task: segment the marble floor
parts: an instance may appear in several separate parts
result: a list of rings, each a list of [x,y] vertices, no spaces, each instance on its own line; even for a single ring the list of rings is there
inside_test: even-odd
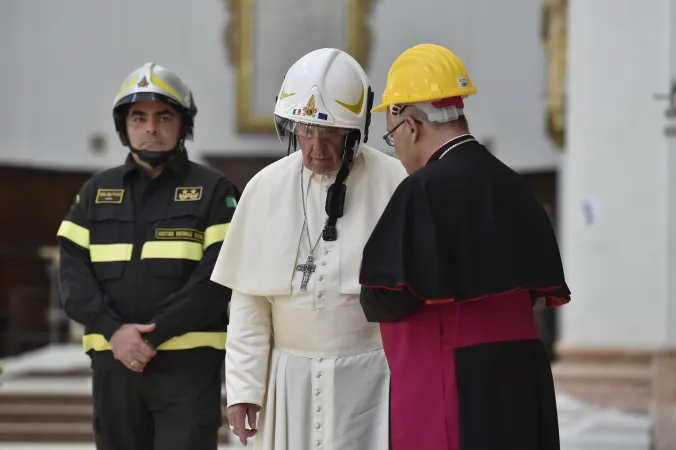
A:
[[[41,444],[1,443],[0,448],[3,450],[96,450],[94,445],[90,444]],[[238,448],[246,448],[237,443],[233,445],[221,446],[218,447],[219,450],[228,450]],[[252,448],[252,445],[247,445],[247,448]]]
[[[651,425],[648,416],[630,414],[622,411],[590,405],[562,393],[557,393],[557,399],[562,450],[649,450]],[[43,372],[47,373],[76,371],[89,368],[89,360],[78,345],[59,345],[47,347],[15,358],[8,358],[3,361],[4,372],[0,378],[0,395],[50,393],[81,395],[91,392],[91,377],[85,372],[79,376],[69,376],[52,379],[24,377],[29,373]],[[94,444],[30,444],[1,442],[0,448],[4,450],[95,450]],[[229,445],[219,447],[219,449],[252,448],[251,442],[246,448],[242,446],[234,436]]]

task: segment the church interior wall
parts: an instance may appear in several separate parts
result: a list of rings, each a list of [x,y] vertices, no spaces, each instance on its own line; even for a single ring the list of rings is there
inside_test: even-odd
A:
[[[274,133],[242,133],[237,130],[236,73],[225,37],[232,11],[227,0],[188,2],[180,0],[119,1],[100,3],[77,0],[55,2],[48,0],[2,1],[0,5],[0,58],[4,69],[0,91],[3,102],[3,118],[0,122],[0,164],[37,166],[67,170],[94,170],[118,164],[124,152],[114,131],[111,113],[113,99],[126,74],[149,60],[177,71],[192,87],[198,108],[195,142],[189,148],[197,159],[207,154],[284,156],[286,152]],[[467,101],[467,111],[473,133],[491,142],[496,154],[515,169],[527,171],[551,170],[559,166],[560,154],[546,134],[545,111],[546,56],[541,39],[543,1],[507,2],[500,0],[454,0],[452,14],[443,12],[449,8],[445,0],[418,0],[412,18],[410,4],[404,0],[371,0],[358,2],[369,6],[365,18],[371,34],[366,69],[378,100],[384,88],[388,67],[400,52],[417,43],[432,42],[447,46],[463,58],[480,93]],[[276,0],[288,3],[287,17],[267,17],[265,11],[254,11],[254,29],[259,23],[260,51],[276,67],[284,67],[317,45],[327,44],[317,20],[332,22],[333,18],[309,17],[313,23],[293,21],[295,0]],[[380,137],[386,132],[383,114],[373,116],[371,145],[383,151],[390,150]],[[271,112],[281,79],[271,78],[262,80],[272,97],[255,100]],[[282,32],[288,22],[299,26],[304,41],[274,41],[276,34]],[[271,0],[259,0],[253,4],[265,4]],[[356,2],[341,0],[341,5]]]
[[[199,111],[194,142],[187,144],[192,158],[219,169],[241,188],[259,170],[288,152],[269,125],[245,126],[241,107],[242,23],[233,20],[246,4],[253,12],[252,54],[246,60],[261,63],[253,66],[251,104],[271,124],[275,93],[282,81],[278,71],[317,46],[344,46],[334,36],[346,27],[348,7],[364,11],[365,32],[355,46],[364,52],[366,69],[378,101],[385,85],[389,66],[404,49],[421,42],[439,43],[453,50],[464,60],[479,92],[465,103],[471,130],[500,159],[519,172],[548,211],[558,235],[574,302],[561,309],[537,313],[538,329],[553,359],[557,389],[593,404],[651,418],[657,448],[675,448],[676,391],[673,382],[676,371],[676,310],[670,296],[676,277],[671,277],[676,157],[663,132],[665,103],[656,101],[655,94],[666,92],[676,70],[676,0],[453,0],[416,0],[415,7],[407,0],[314,0],[310,8],[306,0],[161,0],[98,2],[87,0],[1,0],[0,5],[0,193],[0,358],[45,345],[51,339],[68,340],[68,322],[59,314],[52,276],[56,229],[80,187],[94,171],[120,164],[126,153],[115,133],[112,118],[112,101],[126,74],[149,60],[176,71],[192,88]],[[567,107],[565,149],[550,132],[552,81],[552,66],[563,70],[568,63],[568,83],[555,86]],[[547,5],[566,9],[569,39],[546,44],[545,37],[563,23],[546,21]],[[391,154],[381,137],[385,132],[385,116],[379,113],[372,118],[370,146]],[[553,64],[547,51],[558,48],[568,56]],[[585,225],[587,209],[595,212],[594,226]],[[318,14],[322,4],[339,14]]]
[[[189,83],[199,109],[194,142],[187,144],[192,158],[219,168],[241,188],[257,170],[286,154],[286,146],[281,144],[272,128],[257,132],[238,128],[238,66],[233,56],[231,26],[237,15],[233,6],[250,0],[207,0],[196,2],[168,0],[97,2],[86,1],[14,0],[0,2],[0,59],[4,68],[0,90],[3,105],[0,123],[0,182],[5,195],[0,198],[0,208],[11,213],[2,215],[0,241],[0,322],[4,344],[0,354],[14,353],[40,343],[39,333],[27,332],[9,339],[10,329],[41,330],[46,340],[47,313],[33,314],[26,311],[43,311],[49,303],[48,260],[40,256],[40,248],[55,244],[55,231],[82,183],[94,171],[120,164],[126,154],[113,129],[112,100],[127,73],[149,60],[173,69]],[[444,0],[418,0],[413,18],[409,3],[402,0],[343,0],[343,9],[360,5],[369,33],[358,46],[368,51],[365,66],[378,101],[384,88],[388,67],[399,53],[416,43],[431,42],[447,46],[463,58],[480,93],[465,102],[472,132],[489,146],[492,152],[513,168],[529,175],[540,195],[552,197],[549,186],[554,185],[561,153],[547,133],[545,105],[547,58],[542,39],[543,0],[507,4],[504,0],[454,1],[453,14],[441,13],[449,7]],[[255,61],[283,68],[314,47],[332,45],[328,35],[335,17],[306,12],[299,16],[299,0],[253,0],[254,51],[261,53]],[[251,100],[257,110],[270,115],[281,79],[266,75],[262,67],[259,92],[255,88]],[[369,144],[384,152],[392,152],[380,137],[386,133],[384,115],[373,115]],[[296,35],[288,35],[289,23],[299,27]],[[280,14],[278,1],[287,2]]]

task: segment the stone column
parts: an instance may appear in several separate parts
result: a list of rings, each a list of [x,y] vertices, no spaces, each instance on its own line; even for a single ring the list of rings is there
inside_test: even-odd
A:
[[[670,120],[664,115],[669,102],[656,99],[655,94],[669,92],[672,75],[676,78],[676,0],[569,0],[568,33],[568,81],[566,146],[561,178],[563,213],[560,236],[565,269],[574,300],[561,310],[561,331],[555,375],[559,389],[597,404],[619,407],[627,411],[652,414],[656,450],[676,448],[676,259],[676,138],[669,138],[664,131]]]

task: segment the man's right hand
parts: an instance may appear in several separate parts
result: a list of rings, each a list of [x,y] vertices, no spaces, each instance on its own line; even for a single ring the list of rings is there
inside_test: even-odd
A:
[[[262,409],[259,405],[242,403],[229,406],[227,412],[229,424],[233,432],[240,440],[242,444],[246,446],[248,439],[256,435],[257,431],[256,427],[257,417],[257,413]],[[246,429],[247,418],[250,429]]]
[[[113,335],[110,340],[111,349],[115,358],[120,361],[129,369],[136,372],[142,372],[146,365],[156,354],[156,350],[149,344],[144,341],[142,333],[152,332],[155,328],[155,324],[144,325],[138,324],[124,324]]]

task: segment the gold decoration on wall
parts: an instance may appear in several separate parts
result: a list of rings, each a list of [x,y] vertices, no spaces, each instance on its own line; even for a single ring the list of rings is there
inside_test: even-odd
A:
[[[568,0],[547,0],[543,8],[542,37],[548,60],[547,65],[546,102],[546,116],[547,132],[558,148],[563,149],[565,145],[566,111],[567,48]]]
[[[253,110],[252,74],[255,69],[253,64],[255,5],[253,0],[226,0],[229,12],[229,19],[225,31],[225,38],[229,59],[236,72],[236,105],[237,127],[238,131],[260,133],[275,132],[272,108],[269,115],[261,116],[256,116]],[[343,49],[352,56],[366,69],[371,49],[371,31],[367,22],[367,15],[370,9],[372,0],[336,0],[344,3],[346,8],[346,41]],[[280,51],[284,50],[283,43],[280,43]]]

